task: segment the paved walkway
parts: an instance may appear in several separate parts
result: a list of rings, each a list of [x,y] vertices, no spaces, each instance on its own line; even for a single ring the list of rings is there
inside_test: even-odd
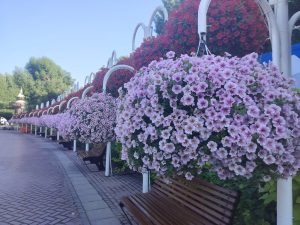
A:
[[[141,177],[138,175],[129,175],[105,177],[103,172],[90,172],[72,151],[62,151],[63,148],[49,140],[31,135],[20,134],[14,131],[0,131],[0,224],[65,224],[120,225],[127,225],[128,222],[125,216],[118,206],[118,202],[122,196],[140,191],[141,187]]]
[[[80,206],[77,204],[72,195],[73,194],[72,187],[66,177],[59,162],[54,154],[49,150],[52,146],[45,146],[41,147],[40,140],[31,136],[19,134],[13,131],[6,131],[0,130],[0,224],[10,224],[14,225],[21,224],[68,224],[72,225],[83,224],[80,218]]]

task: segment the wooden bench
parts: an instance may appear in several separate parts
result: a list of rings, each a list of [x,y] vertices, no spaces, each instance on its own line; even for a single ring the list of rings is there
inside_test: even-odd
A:
[[[191,181],[187,181],[181,178],[174,179],[171,179],[172,184],[167,184],[160,180],[156,180],[149,193],[139,193],[129,196],[124,197],[121,199],[120,206],[125,214],[124,208],[126,208],[140,225],[231,225],[236,207],[239,199],[239,192],[229,190],[199,179],[194,179]]]
[[[88,151],[82,150],[77,152],[78,157],[81,158],[87,167],[88,168],[89,168],[87,163],[88,161],[92,164],[95,164],[97,167],[99,171],[104,170],[103,160],[105,153],[106,148],[106,144],[94,144],[92,149]]]
[[[44,137],[45,136],[45,132],[37,132],[37,135]]]
[[[63,145],[63,147],[68,149],[71,150],[73,149],[73,141],[70,141],[60,140],[58,143],[62,145]]]
[[[48,135],[47,137],[52,140],[55,141],[57,140],[57,135]]]

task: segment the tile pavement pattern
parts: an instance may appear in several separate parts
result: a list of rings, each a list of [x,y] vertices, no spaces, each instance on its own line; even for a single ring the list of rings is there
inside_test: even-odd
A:
[[[45,143],[43,139],[28,135],[24,135],[11,131],[6,131],[0,130],[0,225],[36,224],[40,225],[47,224],[59,224],[78,225],[83,224],[80,214],[81,209],[78,200],[74,199],[75,195],[71,185],[63,171],[62,166],[51,151],[52,145]]]
[[[130,224],[124,213],[122,211],[119,206],[119,203],[122,196],[133,194],[137,192],[141,192],[142,188],[142,177],[140,174],[122,175],[114,175],[110,177],[105,177],[105,176],[103,171],[99,172],[91,172],[77,156],[71,151],[67,151],[66,154],[70,160],[74,163],[98,192],[117,218],[119,219],[122,225],[128,225]],[[133,218],[128,214],[127,214],[132,223],[135,224]],[[95,169],[92,164],[89,169]]]
[[[105,177],[103,172],[92,172],[88,170],[82,161],[71,151],[61,151],[63,148],[56,143],[43,138],[30,135],[19,134],[13,131],[0,131],[0,225],[5,224],[65,224],[69,225],[73,224],[102,225],[125,225],[130,224],[118,204],[122,196],[141,191],[142,183],[142,179],[140,175],[115,175],[111,177]],[[132,218],[129,216],[133,224],[135,224]]]

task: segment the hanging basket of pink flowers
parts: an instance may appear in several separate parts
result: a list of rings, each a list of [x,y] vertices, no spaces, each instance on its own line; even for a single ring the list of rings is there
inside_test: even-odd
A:
[[[257,59],[257,54],[253,53],[241,58],[209,55],[201,57],[182,55],[179,59],[174,59],[175,52],[168,52],[166,60],[154,61],[147,67],[142,68],[129,82],[125,84],[118,101],[116,134],[118,139],[122,144],[122,158],[127,161],[132,169],[142,171],[151,170],[163,176],[182,175],[189,179],[206,171],[216,173],[220,179],[228,179],[240,176],[250,178],[255,174],[266,179],[271,176],[285,178],[296,174],[300,166],[299,162],[294,156],[294,151],[299,150],[300,124],[300,98],[291,90],[291,80],[283,76],[273,64],[260,64]]]
[[[70,115],[73,120],[74,134],[80,142],[87,143],[105,143],[111,141],[115,139],[114,129],[116,122],[116,99],[108,94],[99,93],[95,93],[90,97],[81,99],[75,103],[69,111]]]

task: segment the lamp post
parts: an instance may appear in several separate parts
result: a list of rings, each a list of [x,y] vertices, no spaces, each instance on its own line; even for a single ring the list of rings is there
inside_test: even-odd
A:
[[[272,62],[282,71],[285,76],[291,76],[291,34],[296,22],[300,19],[300,12],[298,12],[291,17],[290,22],[288,19],[288,0],[274,0],[269,2],[266,0],[255,0],[258,5],[267,19],[269,32],[271,38],[272,52]],[[286,179],[277,179],[277,225],[292,225],[293,221],[292,196],[292,178],[290,177]],[[207,30],[206,17],[207,19],[207,13],[211,0],[201,0],[198,13],[198,29],[199,37],[205,37]],[[271,4],[275,5],[276,16],[274,13],[270,5]]]
[[[113,72],[114,72],[118,70],[127,70],[131,72],[133,72],[136,70],[132,67],[127,65],[117,65],[110,68],[105,75],[103,79],[103,93],[105,94],[107,90],[106,91],[107,85],[108,79],[109,79]],[[106,161],[105,172],[105,176],[109,176],[112,174],[111,159],[111,142],[109,142],[107,143],[106,152]]]

